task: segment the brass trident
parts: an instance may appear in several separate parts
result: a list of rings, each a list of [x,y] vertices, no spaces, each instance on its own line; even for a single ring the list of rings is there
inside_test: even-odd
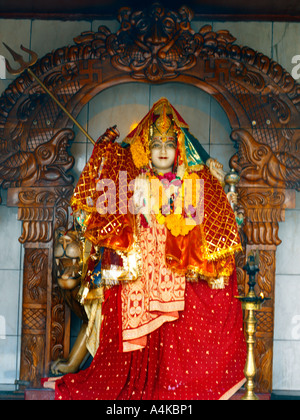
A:
[[[90,141],[95,146],[95,142],[92,138],[87,132],[76,120],[62,104],[58,100],[53,94],[45,85],[33,72],[30,68],[37,62],[38,56],[36,53],[26,48],[21,44],[20,49],[27,53],[31,56],[31,60],[29,62],[25,62],[22,56],[14,51],[8,46],[3,42],[3,44],[11,54],[14,59],[14,61],[20,63],[20,68],[15,70],[11,67],[7,59],[6,60],[6,65],[8,72],[14,75],[18,75],[22,74],[26,70],[31,75],[42,88],[53,100],[61,109],[71,120],[81,131]]]

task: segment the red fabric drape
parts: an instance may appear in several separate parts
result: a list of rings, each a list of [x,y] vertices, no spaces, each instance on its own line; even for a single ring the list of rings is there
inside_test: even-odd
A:
[[[55,398],[59,400],[174,400],[212,399],[229,398],[240,387],[244,378],[243,371],[246,359],[246,348],[242,327],[243,323],[241,306],[238,300],[234,298],[238,293],[235,272],[228,286],[222,290],[211,290],[203,280],[198,283],[187,283],[185,295],[185,309],[176,321],[166,323],[147,336],[147,346],[140,350],[124,353],[120,351],[120,300],[121,286],[115,286],[107,292],[103,306],[104,321],[102,325],[100,346],[89,368],[76,374],[69,374],[57,381]]]

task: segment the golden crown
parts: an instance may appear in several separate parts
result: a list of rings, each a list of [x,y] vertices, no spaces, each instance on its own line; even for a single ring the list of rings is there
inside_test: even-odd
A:
[[[172,111],[170,107],[165,103],[161,103],[155,110],[153,116],[153,122],[150,127],[150,138],[157,136],[161,136],[164,141],[167,136],[175,136],[174,123],[173,119],[168,115],[172,115]]]

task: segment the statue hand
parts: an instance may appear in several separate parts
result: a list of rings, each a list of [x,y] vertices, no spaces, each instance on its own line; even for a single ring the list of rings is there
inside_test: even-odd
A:
[[[51,371],[53,375],[58,375],[72,373],[76,373],[78,370],[78,366],[72,365],[68,359],[57,359],[51,366]]]
[[[224,179],[226,174],[223,169],[223,165],[215,159],[210,158],[210,159],[207,160],[206,164],[209,168],[212,175],[223,185],[225,185]]]

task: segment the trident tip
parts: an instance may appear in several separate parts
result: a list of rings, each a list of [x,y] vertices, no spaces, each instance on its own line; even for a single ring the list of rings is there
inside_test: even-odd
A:
[[[21,55],[17,53],[5,43],[3,41],[3,44],[8,51],[9,51],[13,58],[15,62],[17,62],[21,65],[20,69],[16,70],[13,70],[10,65],[8,61],[9,60],[6,60],[6,64],[8,71],[12,74],[16,75],[20,74],[34,64],[35,64],[38,58],[38,55],[34,52],[26,48],[22,45],[20,47],[23,51],[31,55],[31,59],[30,61],[26,63]]]

